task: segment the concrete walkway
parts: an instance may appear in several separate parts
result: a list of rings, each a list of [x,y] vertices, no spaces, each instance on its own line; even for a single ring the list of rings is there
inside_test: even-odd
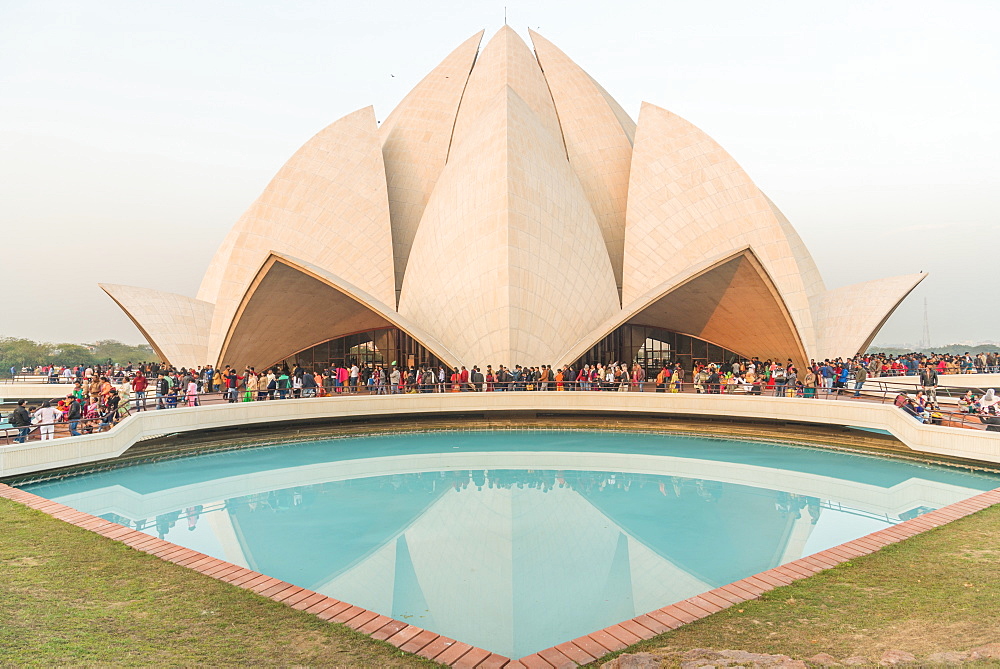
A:
[[[396,416],[403,422],[418,416],[541,414],[557,416],[561,414],[700,417],[853,427],[888,433],[915,453],[1000,464],[1000,432],[922,424],[889,402],[787,398],[762,396],[637,392],[467,392],[387,395],[360,395],[278,401],[250,402],[140,412],[129,417],[110,430],[97,434],[0,446],[0,477],[16,475],[116,458],[141,440],[168,434],[198,433],[205,430],[252,425],[291,425],[298,421],[337,421],[369,417],[382,418]],[[768,436],[767,427],[761,426],[761,436]]]

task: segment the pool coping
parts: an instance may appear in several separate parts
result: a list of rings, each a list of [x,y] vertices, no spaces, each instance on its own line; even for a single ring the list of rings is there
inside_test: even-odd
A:
[[[540,669],[576,667],[743,602],[755,599],[767,591],[783,586],[977,512],[1000,502],[1000,488],[988,491],[817,553],[790,562],[604,628],[515,660],[286,582],[115,523],[20,489],[0,483],[0,496],[71,524],[210,577],[254,592],[272,600],[315,615],[325,621],[343,624],[374,639],[385,641],[400,649],[439,663],[460,668],[507,669]]]

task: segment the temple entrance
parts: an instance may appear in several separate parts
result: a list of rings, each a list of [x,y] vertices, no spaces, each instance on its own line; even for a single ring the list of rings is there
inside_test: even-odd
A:
[[[647,376],[656,374],[666,364],[672,365],[679,362],[684,370],[691,371],[696,365],[715,364],[730,364],[743,358],[736,353],[697,338],[663,329],[649,326],[626,324],[616,329],[576,361],[574,366],[578,368],[583,365],[606,364],[616,362],[639,363],[646,372]]]
[[[296,364],[308,370],[319,371],[340,366],[347,367],[356,364],[360,367],[367,365],[371,367],[382,365],[389,367],[395,364],[403,368],[442,365],[441,361],[414,339],[398,328],[385,328],[355,333],[331,339],[288,356],[284,361],[293,369]]]

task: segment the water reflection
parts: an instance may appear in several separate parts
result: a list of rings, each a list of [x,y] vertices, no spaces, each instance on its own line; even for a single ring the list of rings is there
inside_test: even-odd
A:
[[[200,549],[273,576],[504,654],[518,657],[842,542],[845,525],[857,536],[901,520],[817,497],[710,480],[615,471],[529,470],[501,469],[418,472],[338,481],[251,493],[212,503],[188,506],[142,520],[111,512],[104,517],[188,546],[189,534],[205,527]]]
[[[355,459],[352,451],[313,453],[285,450],[284,467],[273,467],[281,452],[250,452],[171,463],[174,468],[135,467],[33,487],[34,492],[205,553],[511,657],[519,657],[845,541],[996,486],[995,478],[865,458],[744,444],[739,452],[745,462],[724,461],[702,443],[696,452],[673,449],[640,453],[484,451]],[[490,467],[467,468],[469,462],[482,462]]]

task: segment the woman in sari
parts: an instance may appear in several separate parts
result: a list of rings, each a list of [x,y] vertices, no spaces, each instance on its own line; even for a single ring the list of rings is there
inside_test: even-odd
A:
[[[258,399],[260,387],[260,376],[251,371],[246,376],[246,401],[254,401]]]
[[[817,381],[817,376],[811,367],[806,367],[807,371],[803,378],[802,383],[804,388],[803,393],[805,398],[815,398]]]
[[[100,377],[99,396],[102,404],[106,404],[110,398],[112,387],[113,387],[108,377]]]

